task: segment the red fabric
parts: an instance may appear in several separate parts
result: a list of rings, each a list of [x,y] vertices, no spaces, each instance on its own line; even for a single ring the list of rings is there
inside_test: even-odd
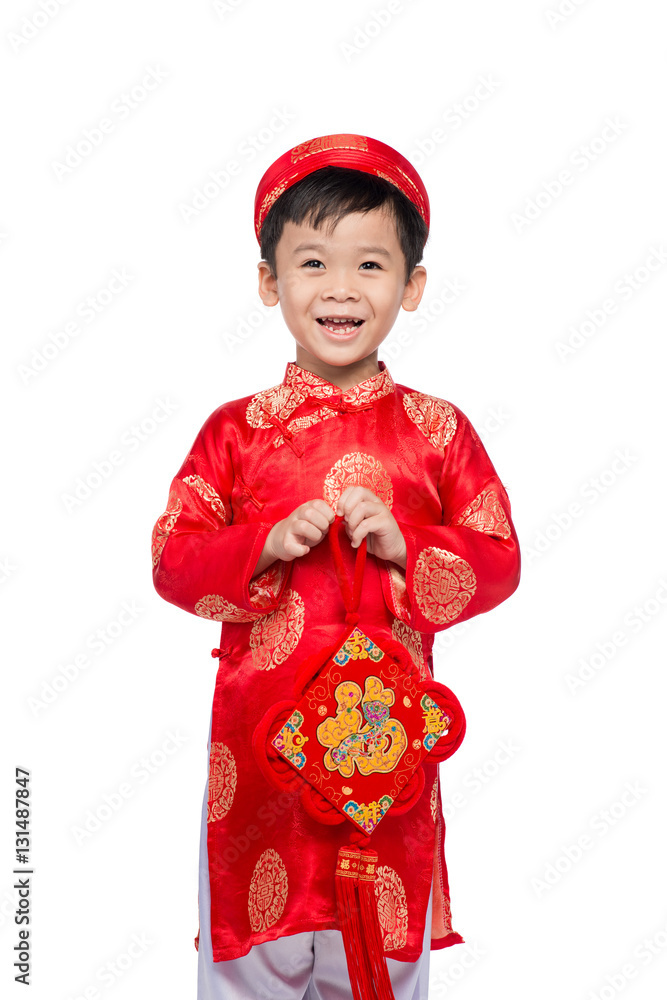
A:
[[[315,170],[328,166],[340,166],[367,172],[386,179],[400,189],[417,208],[428,227],[430,223],[430,209],[428,196],[422,180],[410,162],[391,146],[369,137],[353,134],[337,134],[318,137],[302,143],[289,150],[275,161],[267,170],[261,179],[256,192],[254,214],[255,232],[259,242],[261,228],[272,205],[288,188]]]
[[[304,557],[273,564],[253,580],[252,574],[271,526],[306,501],[322,496],[335,509],[338,496],[350,485],[366,485],[392,510],[407,543],[407,570],[368,554],[360,610],[378,637],[401,642],[424,678],[431,677],[433,634],[495,607],[513,593],[519,581],[520,554],[507,494],[485,450],[464,413],[446,401],[394,383],[383,362],[377,374],[346,391],[290,362],[281,384],[223,405],[207,419],[172,484],[166,510],[155,526],[153,538],[154,583],[161,596],[185,610],[221,622],[220,657],[213,698],[208,837],[212,906],[213,957],[216,961],[238,957],[258,943],[291,934],[337,927],[334,874],[339,847],[349,842],[349,824],[322,826],[302,806],[299,791],[278,791],[261,772],[251,750],[252,733],[271,705],[294,698],[295,668],[338,638],[345,612],[328,535]],[[434,878],[432,948],[446,947],[463,939],[452,929],[437,764],[426,761],[424,793],[407,814],[385,817],[372,836],[380,860],[375,886],[387,957],[411,961],[419,957],[430,887]],[[203,636],[200,666],[208,667],[211,640]],[[347,575],[352,579],[355,551],[344,545]]]

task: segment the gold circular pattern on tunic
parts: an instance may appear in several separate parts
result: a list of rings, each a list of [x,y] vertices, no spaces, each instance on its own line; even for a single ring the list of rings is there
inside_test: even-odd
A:
[[[211,742],[209,766],[207,823],[211,823],[221,819],[228,813],[232,805],[237,784],[237,771],[235,759],[228,747],[223,742]]]
[[[352,452],[345,455],[335,463],[325,477],[323,488],[323,499],[335,510],[337,502],[344,490],[351,486],[361,486],[371,490],[390,510],[393,503],[393,490],[390,477],[381,462],[372,455],[359,452]]]
[[[383,936],[384,951],[388,951],[402,948],[407,941],[408,913],[405,890],[401,878],[394,869],[388,866],[379,866],[376,871],[375,891],[379,921]]]
[[[249,640],[253,664],[257,669],[264,670],[273,669],[284,662],[295,649],[302,635],[304,626],[305,609],[302,597],[294,589],[287,589],[279,605],[273,612],[263,615],[261,619],[254,624],[251,630]]]
[[[262,616],[262,611],[252,612],[246,611],[236,606],[221,596],[212,594],[203,597],[194,605],[194,611],[198,616],[216,621],[243,622],[255,621]]]
[[[288,880],[286,868],[279,854],[274,849],[267,849],[260,857],[254,869],[249,888],[248,907],[251,928],[254,933],[262,932],[276,924],[283,912],[288,894]]]
[[[511,538],[511,532],[505,511],[497,491],[493,487],[484,490],[473,499],[463,510],[452,524],[468,527],[474,530],[504,539]]]
[[[442,450],[447,446],[454,436],[457,426],[457,417],[455,411],[449,402],[431,395],[415,391],[404,395],[403,402],[407,415],[420,430],[433,446]]]
[[[190,487],[208,504],[219,519],[227,524],[227,516],[225,507],[223,501],[213,487],[209,484],[199,475],[192,475],[183,478],[183,482]]]
[[[152,536],[152,558],[153,566],[157,566],[159,562],[162,552],[170,534],[174,527],[177,519],[182,510],[182,501],[177,497],[176,493],[172,490],[169,495],[166,510],[158,519],[153,529]]]
[[[431,546],[422,550],[417,559],[413,576],[414,593],[418,604],[425,618],[437,624],[442,624],[453,621],[460,616],[476,591],[476,576],[470,564],[462,558],[446,550]]]
[[[414,663],[418,667],[422,680],[428,676],[428,672],[425,667],[423,654],[422,637],[421,633],[414,629],[398,618],[394,618],[392,629],[392,637],[401,643],[409,654]]]

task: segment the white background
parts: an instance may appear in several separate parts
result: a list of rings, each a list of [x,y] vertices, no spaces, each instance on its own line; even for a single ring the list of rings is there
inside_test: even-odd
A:
[[[4,480],[1,549],[3,655],[0,905],[1,981],[23,997],[13,978],[13,768],[32,770],[32,998],[195,997],[198,833],[219,626],[182,613],[156,596],[151,581],[150,536],[174,476],[206,416],[221,403],[279,383],[295,348],[278,312],[258,309],[252,206],[256,186],[267,165],[295,143],[330,132],[358,132],[384,140],[412,159],[424,178],[433,205],[421,328],[405,313],[380,353],[396,382],[449,399],[472,418],[509,492],[524,559],[520,589],[500,608],[439,636],[435,676],[454,689],[468,713],[468,736],[455,758],[441,767],[454,924],[467,943],[432,955],[431,997],[603,1000],[662,996],[667,972],[663,667],[667,565],[664,543],[664,304],[667,255],[664,40],[657,4],[644,0],[428,2],[208,2],[7,0],[2,4],[2,187],[0,273],[2,279]],[[80,833],[106,797],[121,804],[94,832]],[[210,179],[232,159],[241,165],[225,186]],[[92,148],[82,141],[106,117],[112,126]],[[93,473],[114,451],[118,462],[103,479]],[[99,311],[88,322],[84,301],[91,295]]]

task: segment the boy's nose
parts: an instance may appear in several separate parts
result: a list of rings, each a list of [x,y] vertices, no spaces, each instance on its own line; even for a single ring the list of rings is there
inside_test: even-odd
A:
[[[339,277],[335,279],[322,290],[322,297],[326,299],[332,299],[336,301],[357,300],[360,298],[360,293],[355,282],[349,279]]]

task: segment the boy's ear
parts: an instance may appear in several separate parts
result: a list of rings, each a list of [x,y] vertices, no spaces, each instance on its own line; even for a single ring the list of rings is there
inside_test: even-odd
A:
[[[270,266],[267,261],[262,260],[258,263],[259,279],[259,295],[262,301],[265,306],[274,306],[278,304],[279,300],[277,285],[277,278],[272,272]]]
[[[402,302],[402,307],[407,311],[415,311],[419,304],[423,295],[425,287],[427,275],[425,267],[421,265],[417,265],[414,270],[405,287],[404,296]]]

